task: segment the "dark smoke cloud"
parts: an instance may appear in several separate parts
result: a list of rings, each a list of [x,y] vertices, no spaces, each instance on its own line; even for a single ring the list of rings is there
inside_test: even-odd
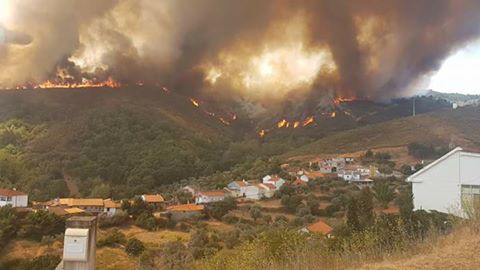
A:
[[[13,0],[14,20],[8,27],[29,34],[34,41],[23,48],[0,48],[0,65],[7,67],[0,71],[0,85],[12,86],[28,82],[40,82],[55,76],[59,69],[68,74],[68,80],[90,79],[99,80],[111,77],[125,83],[160,83],[189,93],[203,89],[216,88],[205,93],[215,93],[215,97],[229,98],[233,96],[244,98],[250,94],[223,83],[213,87],[205,83],[205,70],[198,68],[206,62],[219,63],[221,53],[254,54],[273,38],[280,45],[285,31],[295,18],[302,18],[306,29],[305,42],[307,51],[327,47],[336,66],[336,73],[320,72],[308,89],[283,95],[281,99],[314,99],[327,93],[374,98],[388,98],[407,94],[426,76],[438,69],[445,58],[480,35],[480,0],[368,0],[364,1],[330,0],[198,0],[194,1],[182,0],[42,0]]]

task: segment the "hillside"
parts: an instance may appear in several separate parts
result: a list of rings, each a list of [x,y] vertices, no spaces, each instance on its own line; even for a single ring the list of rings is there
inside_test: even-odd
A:
[[[69,90],[32,91],[4,91],[0,95],[0,182],[3,187],[15,187],[29,192],[32,200],[45,199],[77,193],[75,184],[83,196],[109,197],[114,194],[120,198],[131,196],[136,193],[145,192],[156,186],[170,183],[192,176],[205,175],[228,168],[232,161],[222,159],[222,153],[236,136],[235,130],[243,130],[241,119],[230,125],[234,128],[228,128],[218,118],[205,113],[206,108],[194,106],[188,98],[174,93],[167,93],[159,89],[109,89]],[[65,179],[69,179],[70,191],[67,187]]]
[[[308,125],[295,129],[292,123],[289,127],[277,128],[277,121],[286,118],[291,121],[287,114],[277,114],[255,117],[242,110],[240,105],[189,97],[160,87],[132,87],[115,89],[65,89],[4,91],[0,92],[0,186],[10,188],[18,188],[28,192],[32,200],[45,200],[61,196],[81,196],[126,198],[185,180],[212,175],[218,171],[236,170],[238,177],[257,177],[244,172],[249,170],[263,174],[263,169],[255,170],[266,162],[255,163],[255,161],[275,156],[300,148],[315,152],[317,147],[310,148],[310,143],[320,139],[317,144],[325,141],[332,153],[352,141],[351,133],[355,139],[359,130],[365,130],[362,136],[369,138],[370,127],[362,128],[373,123],[382,123],[415,136],[405,120],[389,121],[411,114],[412,99],[401,99],[386,103],[357,100],[336,102],[332,100],[326,105],[318,107],[312,112],[315,120]],[[442,112],[448,108],[448,103],[430,98],[418,98],[417,113]],[[392,145],[391,141],[378,138],[373,141],[379,145]],[[265,137],[260,138],[258,132],[262,129],[269,129]],[[362,150],[365,144],[358,144],[355,148]],[[332,112],[336,113],[335,117],[331,117]],[[427,116],[419,116],[419,120]]]
[[[480,127],[480,110],[475,107],[468,107],[455,110],[436,112],[409,117],[396,119],[391,121],[365,126],[329,135],[314,142],[301,147],[284,155],[286,157],[317,154],[320,153],[346,153],[370,149],[398,146],[405,146],[412,142],[437,143],[451,143],[468,148],[476,149],[480,147],[480,136],[477,131]]]

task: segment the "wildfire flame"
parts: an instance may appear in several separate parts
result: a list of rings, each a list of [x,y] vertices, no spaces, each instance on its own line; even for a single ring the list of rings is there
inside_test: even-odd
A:
[[[230,124],[230,122],[229,122],[222,117],[217,118],[221,121],[219,122],[221,122],[226,125],[229,126]]]
[[[334,112],[336,111],[332,112],[330,116],[331,118],[335,118],[336,116],[336,112]]]
[[[266,135],[266,131],[262,129],[259,133],[258,133],[261,138],[262,138]]]
[[[289,124],[287,120],[283,119],[277,123],[277,127],[279,128],[288,127],[288,123]]]
[[[299,121],[295,121],[297,122],[294,122],[293,126],[294,128],[298,128],[300,126],[300,122]]]
[[[122,85],[111,78],[107,80],[102,82],[97,82],[97,83],[87,80],[82,81],[84,82],[78,83],[59,83],[54,81],[48,80],[40,84],[33,87],[35,89],[54,89],[87,88],[118,88]],[[22,87],[20,88],[24,88],[26,87]]]
[[[192,98],[190,98],[190,102],[196,107],[199,107],[199,102],[196,100]]]
[[[334,99],[334,103],[337,105],[342,104],[340,103],[352,102],[358,100],[357,98],[353,97],[338,97]]]
[[[314,121],[314,117],[312,116],[308,117],[303,121],[303,124],[302,122],[303,127],[305,127],[313,123]]]

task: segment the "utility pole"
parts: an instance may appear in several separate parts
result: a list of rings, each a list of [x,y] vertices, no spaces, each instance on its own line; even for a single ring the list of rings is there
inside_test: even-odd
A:
[[[416,115],[416,108],[415,99],[415,95],[413,98],[413,117],[417,116]]]

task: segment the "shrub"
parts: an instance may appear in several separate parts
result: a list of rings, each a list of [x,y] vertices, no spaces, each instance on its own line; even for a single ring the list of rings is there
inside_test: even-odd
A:
[[[29,238],[36,241],[41,241],[42,237],[45,235],[51,236],[63,233],[65,228],[65,222],[64,218],[58,216],[52,213],[45,211],[38,211],[36,212],[32,212],[28,214],[25,220],[24,231],[24,235]]]
[[[302,203],[302,199],[300,196],[296,195],[291,195],[293,196],[287,195],[283,195],[281,199],[281,203],[285,208],[288,212],[293,213],[295,212],[298,206]]]
[[[234,215],[229,213],[229,214],[224,215],[222,219],[222,221],[228,224],[234,224],[238,222],[239,221],[238,217],[237,217]]]
[[[127,223],[129,219],[128,215],[123,213],[121,213],[110,217],[103,215],[99,216],[98,219],[99,227],[102,228],[118,227]]]
[[[161,269],[180,270],[185,269],[188,264],[192,262],[192,257],[185,245],[179,241],[170,242],[165,244],[162,249],[162,264],[163,268]]]
[[[117,229],[113,229],[115,230],[110,231],[102,238],[97,241],[97,246],[99,247],[108,246],[113,247],[118,244],[125,244],[126,240],[126,238],[124,234]]]
[[[225,200],[209,204],[207,207],[207,211],[210,216],[218,220],[221,220],[223,216],[227,214],[230,211],[236,208],[236,200],[230,197],[226,197]]]
[[[144,244],[139,240],[135,238],[132,238],[127,241],[125,248],[126,253],[131,256],[139,256],[145,249]]]
[[[135,225],[148,230],[154,230],[156,227],[156,221],[152,214],[147,212],[145,212],[140,215],[139,215],[135,221]]]

